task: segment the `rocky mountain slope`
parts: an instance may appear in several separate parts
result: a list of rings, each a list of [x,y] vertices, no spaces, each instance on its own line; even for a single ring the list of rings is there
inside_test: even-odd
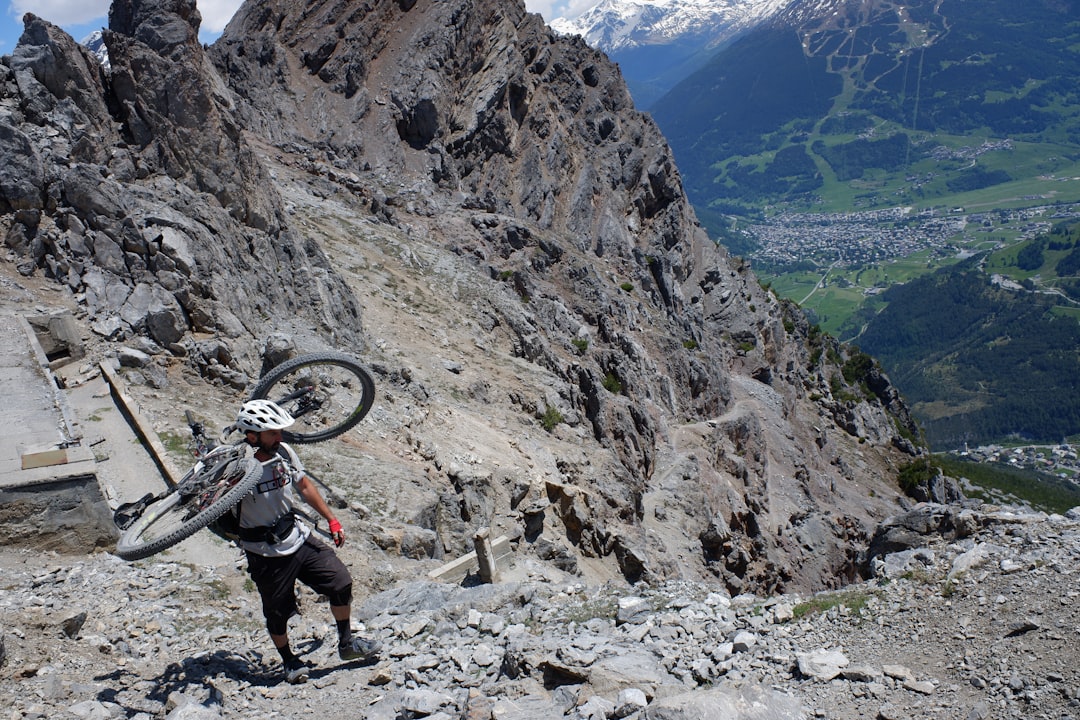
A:
[[[951,516],[953,532],[921,536],[924,547],[884,555],[877,564],[877,578],[833,594],[733,598],[709,585],[680,581],[635,588],[618,585],[591,588],[572,579],[541,581],[518,575],[501,584],[459,587],[427,582],[404,583],[369,598],[354,611],[365,632],[381,639],[388,651],[372,666],[338,663],[332,652],[334,629],[309,593],[301,598],[307,613],[295,622],[294,646],[317,666],[306,686],[282,684],[261,628],[257,595],[236,583],[237,571],[167,561],[129,565],[106,553],[78,559],[7,550],[0,553],[3,625],[0,637],[0,700],[14,717],[137,718],[365,718],[372,720],[411,718],[700,720],[706,718],[858,720],[864,718],[1032,719],[1077,717],[1080,677],[1076,666],[1078,518],[997,511],[959,511],[926,505],[908,514],[896,526],[927,529]]]
[[[649,118],[636,113],[614,66],[579,40],[558,38],[518,3],[465,0],[450,2],[247,2],[208,52],[197,43],[198,14],[191,0],[130,0],[113,4],[105,40],[113,68],[108,75],[62,31],[30,15],[18,49],[0,65],[0,207],[10,268],[53,279],[77,309],[97,357],[134,343],[154,358],[129,378],[163,429],[176,428],[184,403],[222,426],[261,366],[265,347],[345,348],[373,366],[380,402],[363,429],[310,452],[349,498],[378,514],[380,530],[368,536],[375,554],[436,559],[465,552],[480,526],[514,538],[520,552],[589,581],[707,579],[735,594],[841,586],[866,571],[864,551],[877,523],[903,505],[895,475],[916,451],[908,412],[880,371],[810,329],[801,314],[761,287],[747,267],[712,244],[697,226],[665,142]]]

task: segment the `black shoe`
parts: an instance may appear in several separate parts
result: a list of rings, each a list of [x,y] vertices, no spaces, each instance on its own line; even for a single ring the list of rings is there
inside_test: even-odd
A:
[[[308,665],[297,658],[293,658],[284,663],[285,680],[291,684],[300,684],[306,682],[310,673],[310,668]]]
[[[377,656],[381,648],[381,644],[377,641],[362,639],[364,638],[354,637],[349,641],[339,644],[338,648],[340,660],[349,661],[358,660],[369,661]]]

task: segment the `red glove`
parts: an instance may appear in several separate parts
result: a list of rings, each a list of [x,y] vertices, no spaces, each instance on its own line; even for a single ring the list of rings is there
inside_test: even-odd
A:
[[[336,518],[329,520],[329,530],[333,541],[336,547],[340,547],[344,544],[345,536],[341,524]]]

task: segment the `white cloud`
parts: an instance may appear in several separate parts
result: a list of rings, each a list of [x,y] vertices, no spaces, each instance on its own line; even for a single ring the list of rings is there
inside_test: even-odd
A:
[[[547,21],[558,16],[552,11],[556,4],[555,0],[526,0],[525,4],[528,11],[534,13],[540,13]]]
[[[24,13],[30,12],[52,23],[66,27],[85,24],[100,18],[103,25],[107,24],[107,17],[111,0],[10,0],[9,13],[19,19]],[[243,0],[197,0],[197,6],[202,17],[202,29],[213,32],[220,32],[236,12]]]
[[[582,14],[587,10],[599,4],[599,0],[571,0],[565,4],[567,6],[563,12],[563,16],[569,18],[575,18]]]
[[[29,12],[48,21],[58,25],[81,25],[96,19],[106,17],[109,9],[110,0],[10,0],[10,13],[21,19],[24,13]]]
[[[202,17],[201,30],[218,33],[222,31],[242,3],[242,0],[197,0],[197,6]]]
[[[574,18],[590,8],[598,4],[599,0],[526,0],[526,8],[531,12],[540,13],[548,21],[561,17]]]

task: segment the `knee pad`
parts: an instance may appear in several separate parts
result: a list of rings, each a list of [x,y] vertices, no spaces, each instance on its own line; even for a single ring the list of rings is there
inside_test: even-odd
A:
[[[352,584],[351,582],[340,590],[326,594],[331,606],[345,606],[351,604],[352,594]]]
[[[283,635],[287,634],[287,618],[278,616],[268,617],[266,619],[266,626],[270,634],[275,635]]]

